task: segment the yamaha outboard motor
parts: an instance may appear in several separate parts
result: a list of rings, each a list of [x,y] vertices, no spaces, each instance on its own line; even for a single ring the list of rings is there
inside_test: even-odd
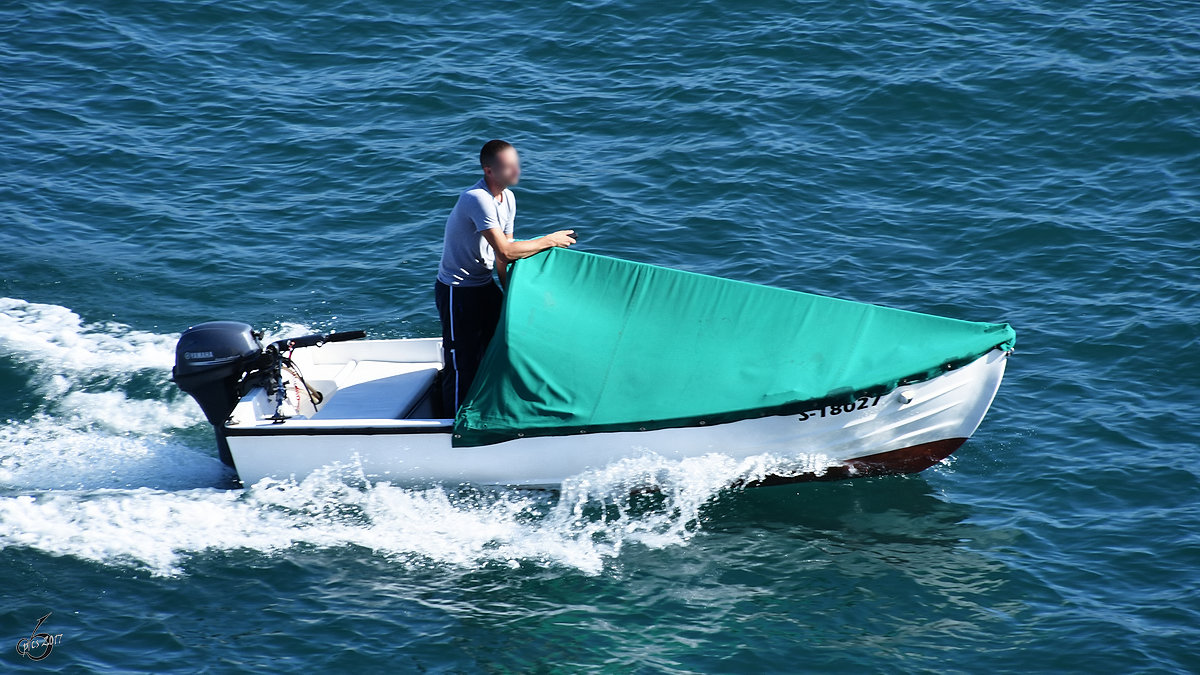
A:
[[[246,323],[228,321],[213,321],[192,326],[182,334],[176,348],[176,363],[172,374],[178,387],[195,399],[214,428],[221,461],[232,467],[233,462],[224,433],[224,424],[239,401],[238,385],[243,376],[262,358],[264,350],[259,338]]]

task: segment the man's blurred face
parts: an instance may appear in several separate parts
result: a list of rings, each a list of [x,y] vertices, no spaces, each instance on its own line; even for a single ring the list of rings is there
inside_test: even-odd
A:
[[[506,187],[515,185],[519,182],[520,172],[519,158],[516,149],[510,147],[502,150],[498,153],[490,166],[484,167],[484,172],[494,181]]]

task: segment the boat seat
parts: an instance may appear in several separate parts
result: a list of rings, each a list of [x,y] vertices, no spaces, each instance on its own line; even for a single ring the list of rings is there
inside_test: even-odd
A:
[[[363,360],[349,362],[335,377],[336,389],[311,419],[399,419],[414,408],[431,386],[440,367],[440,363],[407,363]]]

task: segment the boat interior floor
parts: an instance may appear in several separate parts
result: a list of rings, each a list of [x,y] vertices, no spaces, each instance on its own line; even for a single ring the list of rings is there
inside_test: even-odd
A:
[[[360,360],[348,361],[331,379],[333,387],[320,387],[328,397],[311,419],[403,419],[413,416],[417,409],[428,404],[429,395],[441,364],[434,362],[403,362]]]

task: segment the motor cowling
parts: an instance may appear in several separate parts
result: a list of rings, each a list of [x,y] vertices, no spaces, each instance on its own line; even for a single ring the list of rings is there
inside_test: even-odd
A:
[[[237,386],[242,377],[263,357],[263,346],[248,324],[230,321],[213,321],[196,325],[183,332],[177,344],[173,378],[178,387],[197,401],[215,431],[221,460],[232,467],[233,463],[223,431],[224,424],[239,401]]]

